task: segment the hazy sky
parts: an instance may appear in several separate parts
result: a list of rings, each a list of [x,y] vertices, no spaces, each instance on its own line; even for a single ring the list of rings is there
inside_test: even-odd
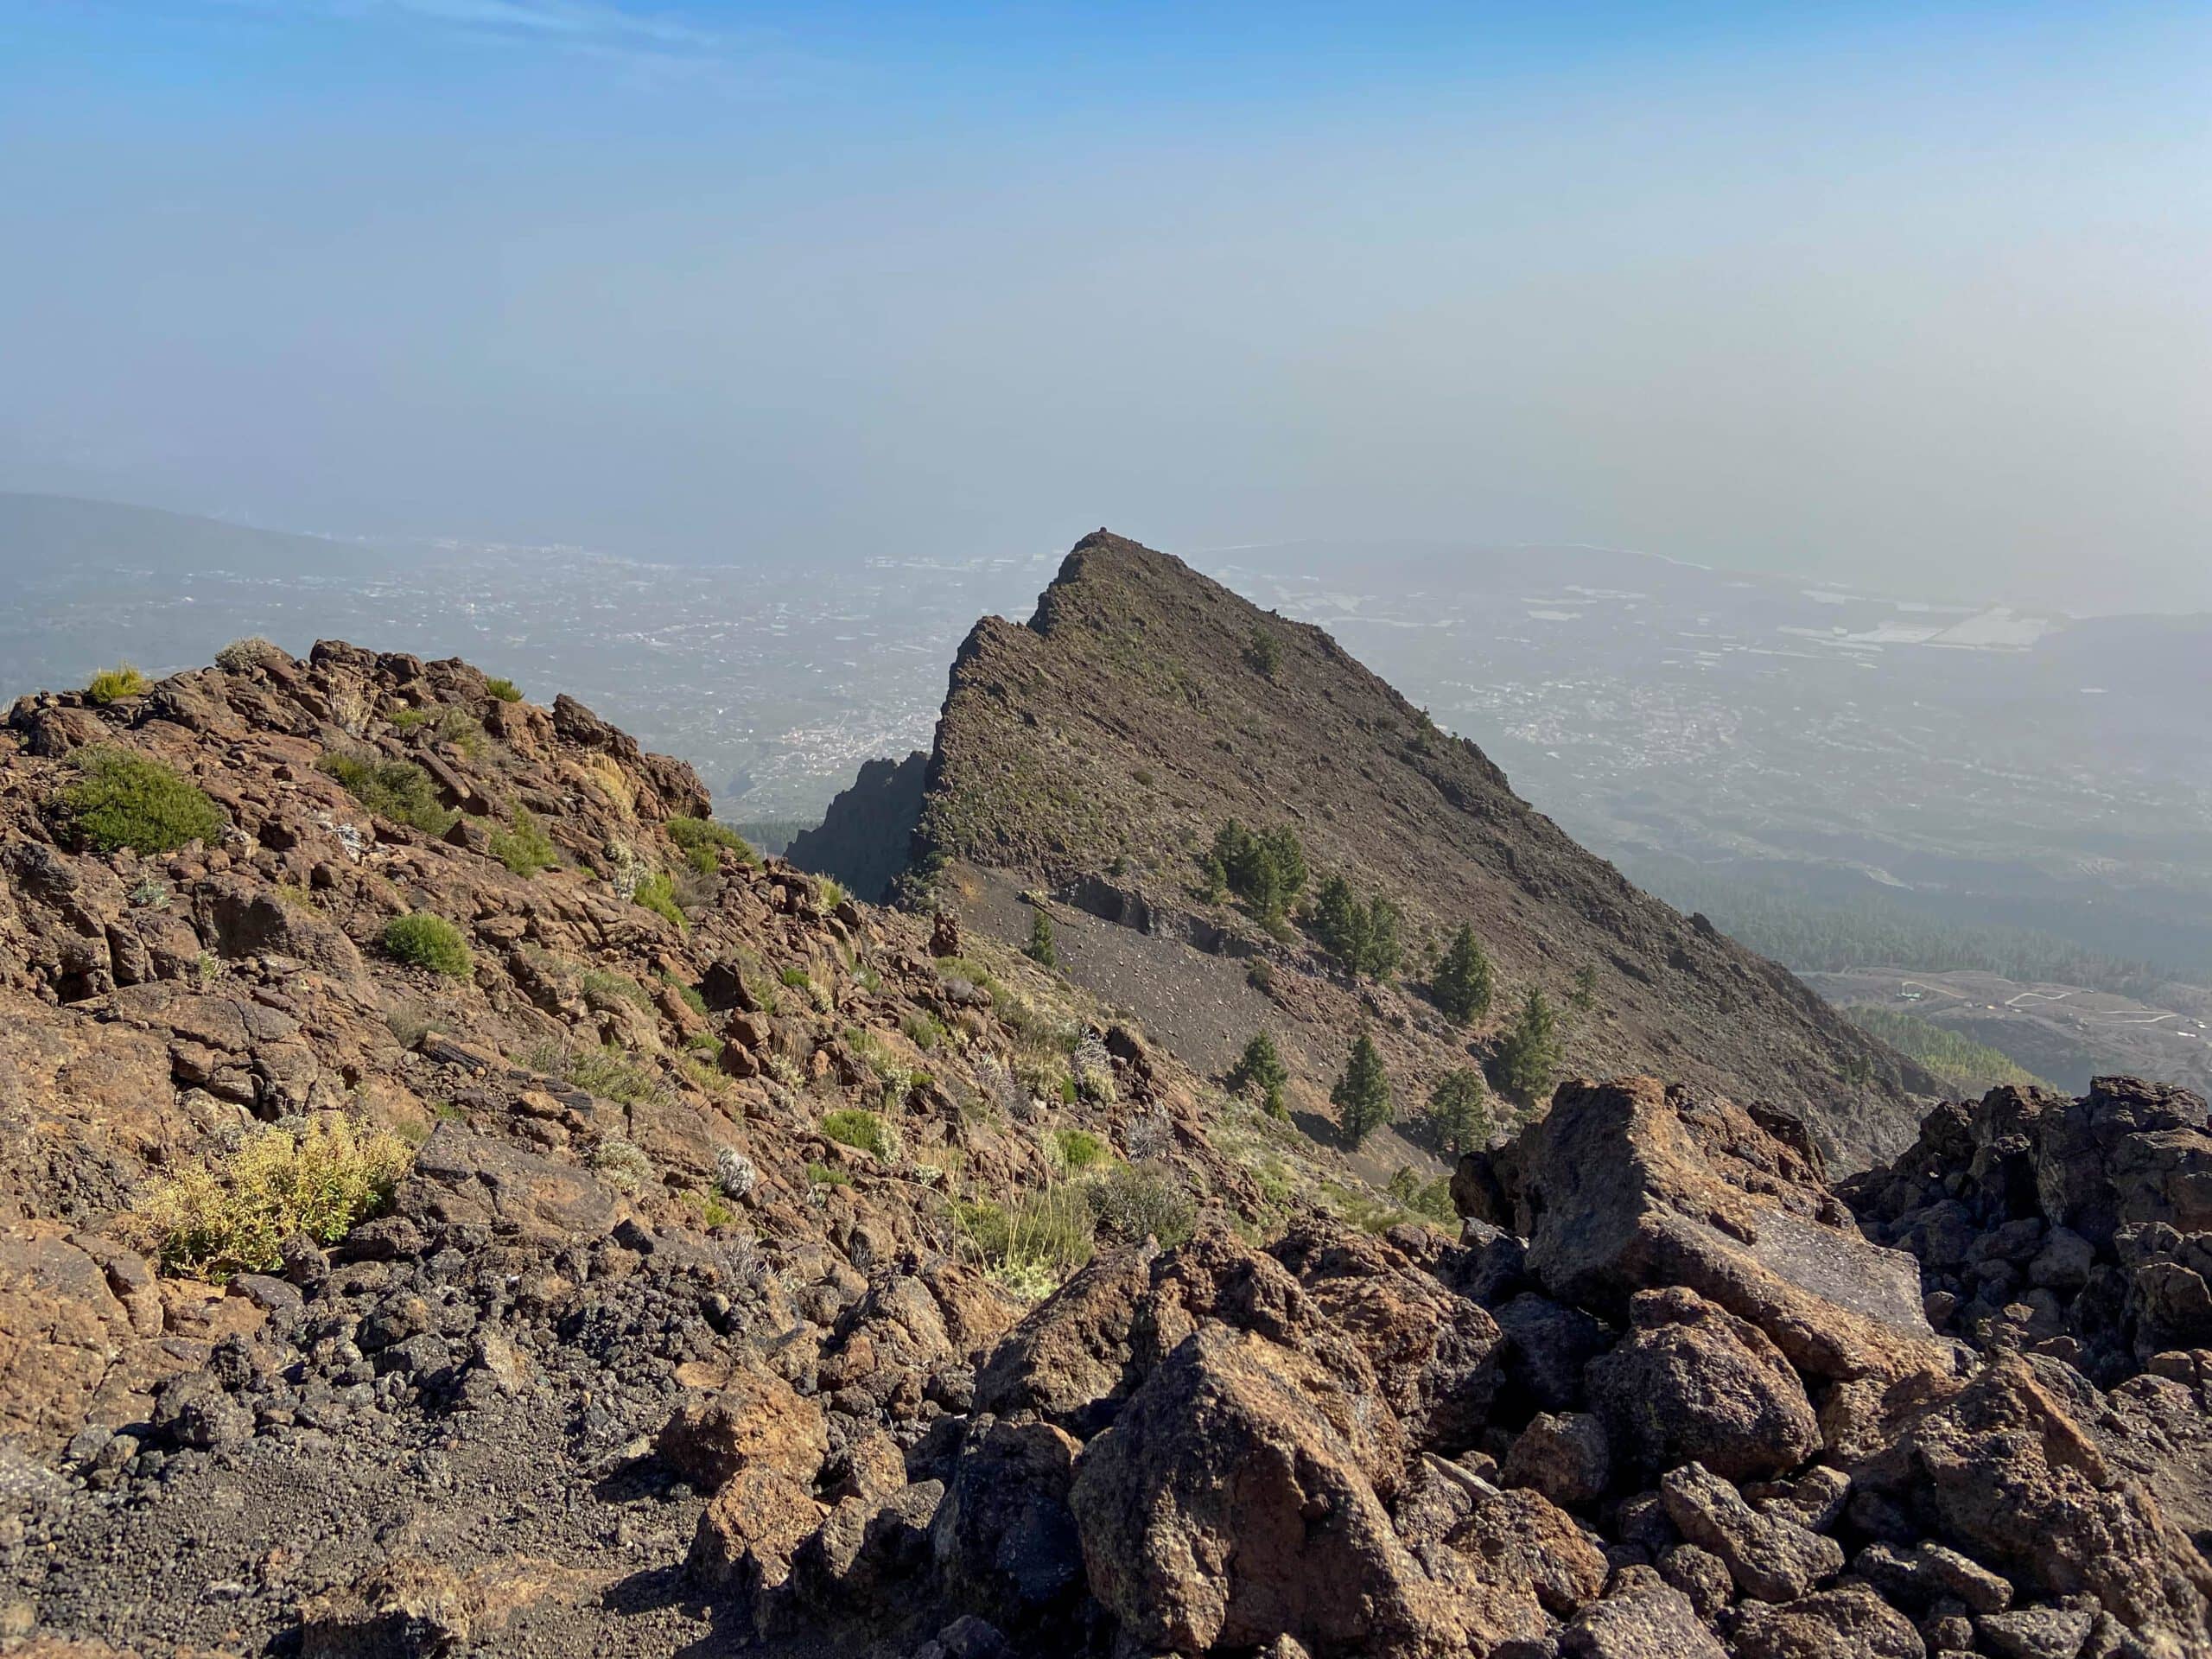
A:
[[[635,6],[594,0],[0,0],[0,486],[104,494],[305,530],[442,531],[724,560],[1037,551],[1103,523],[1179,550],[1316,536],[1581,541],[1929,592],[1991,592],[2082,608],[2212,607],[2212,8],[1298,4]]]

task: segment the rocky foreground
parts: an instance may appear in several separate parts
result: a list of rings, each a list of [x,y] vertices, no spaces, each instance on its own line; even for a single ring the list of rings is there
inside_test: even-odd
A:
[[[1832,1185],[1801,1117],[1640,1077],[1563,1086],[1544,1116],[1455,1174],[1463,1229],[1356,1227],[1243,1150],[1236,1104],[1017,959],[976,963],[926,921],[848,904],[808,875],[723,848],[683,856],[703,792],[575,704],[509,702],[472,669],[327,645],[303,662],[260,650],[104,709],[52,697],[18,703],[0,770],[0,1649],[30,1654],[1016,1656],[1538,1656],[2076,1659],[2212,1654],[2212,1129],[2191,1094],[2113,1079],[2079,1100],[2010,1090],[1934,1110],[1896,1162]],[[270,1262],[218,1272],[145,1233],[145,1192],[267,1128],[330,1119],[414,1143],[387,1199],[338,1239],[289,1235]],[[222,832],[156,856],[78,845],[50,804],[89,750],[157,755],[219,804]],[[1113,1180],[1089,1260],[1039,1302],[1037,1263],[977,1217]],[[334,751],[420,765],[437,800],[404,823],[365,807],[327,768]],[[429,912],[452,920],[474,953],[461,974],[393,961],[391,921]],[[546,861],[512,855],[522,808],[552,841]],[[690,870],[664,914],[649,874]],[[852,1145],[849,1111],[888,1131]]]

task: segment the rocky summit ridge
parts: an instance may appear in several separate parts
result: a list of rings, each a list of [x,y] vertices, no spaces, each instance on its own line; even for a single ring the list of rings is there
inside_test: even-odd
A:
[[[1166,1032],[1192,1064],[1224,1069],[1252,1030],[1267,1027],[1292,1049],[1294,1100],[1319,1119],[1350,1030],[1369,1029],[1408,1100],[1417,1103],[1443,1072],[1473,1061],[1491,1069],[1528,989],[1541,988],[1563,1011],[1564,1070],[1591,1076],[1638,1070],[1785,1105],[1808,1117],[1832,1160],[1853,1166],[1900,1150],[1917,1118],[1908,1096],[1941,1089],[1924,1071],[1846,1021],[1787,971],[1641,892],[1514,794],[1503,773],[1471,741],[1449,736],[1320,629],[1265,612],[1175,558],[1102,530],[1076,543],[1026,625],[986,617],[961,645],[918,799],[915,763],[872,774],[834,806],[823,830],[791,849],[800,862],[868,880],[903,846],[909,894],[1017,942],[1030,922],[1010,896],[1046,903],[1063,928],[1070,975]],[[1266,925],[1233,891],[1203,892],[1205,855],[1229,822],[1295,836],[1311,870],[1299,898],[1308,907],[1327,877],[1399,907],[1406,959],[1395,976],[1351,974],[1308,926]],[[1489,1008],[1466,1027],[1444,1018],[1422,988],[1424,969],[1465,925],[1491,960],[1497,987]]]
[[[0,774],[0,1652],[63,1659],[213,1654],[674,1656],[1294,1659],[2195,1659],[2212,1646],[2212,1126],[2187,1091],[2107,1078],[2080,1099],[2016,1089],[1926,1110],[1897,1155],[1835,1180],[1808,1113],[1695,1081],[1569,1079],[1527,1123],[1455,1160],[1446,1207],[1386,1205],[1332,1149],[1192,1071],[1157,1035],[952,916],[877,909],[714,828],[696,779],[563,697],[543,707],[467,665],[323,643],[303,659],[245,641],[206,671],[16,702]]]

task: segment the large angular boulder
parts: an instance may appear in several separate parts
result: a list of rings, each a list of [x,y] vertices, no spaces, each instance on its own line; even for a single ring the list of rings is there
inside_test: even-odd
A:
[[[1697,1462],[1729,1480],[1742,1481],[1783,1473],[1801,1464],[1820,1444],[1820,1427],[1796,1371],[1761,1330],[1684,1287],[1641,1292],[1630,1301],[1630,1333],[1613,1350],[1591,1362],[1585,1372],[1588,1398],[1611,1432],[1615,1452],[1653,1474],[1685,1462]]]
[[[1758,1116],[1719,1097],[1633,1077],[1605,1084],[1567,1083],[1556,1093],[1550,1112],[1491,1158],[1486,1179],[1504,1213],[1477,1217],[1510,1224],[1529,1239],[1528,1268],[1551,1298],[1610,1314],[1625,1313],[1637,1291],[1683,1286],[1760,1330],[1797,1371],[1822,1382],[1865,1383],[1852,1415],[1882,1414],[1946,1389],[1955,1368],[1951,1351],[1934,1337],[1921,1306],[1920,1264],[1910,1255],[1872,1244],[1822,1180],[1819,1160],[1798,1127],[1770,1113]],[[1461,1190],[1473,1192],[1485,1182],[1463,1179]]]
[[[1402,1544],[1364,1468],[1353,1400],[1326,1366],[1254,1333],[1210,1322],[1185,1339],[1147,1378],[1111,1427],[1085,1447],[1071,1493],[1090,1591],[1141,1650],[1191,1654],[1259,1646],[1285,1634],[1315,1651],[1405,1656],[1464,1655],[1470,1641],[1468,1615]]]
[[[2066,1397],[2073,1380],[2065,1368],[2008,1355],[1997,1357],[1957,1397],[1917,1421],[1893,1449],[1857,1473],[1860,1484],[1891,1493],[1924,1518],[1944,1542],[2052,1599],[2088,1594],[2158,1653],[2178,1656],[2207,1651],[2212,1639],[2212,1566],[2145,1485],[2107,1456]]]

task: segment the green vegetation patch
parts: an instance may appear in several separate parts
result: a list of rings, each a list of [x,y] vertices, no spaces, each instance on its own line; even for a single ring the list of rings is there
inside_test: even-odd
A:
[[[528,877],[543,869],[556,867],[560,861],[553,843],[533,813],[527,807],[516,806],[509,829],[492,832],[489,837],[491,854],[516,875]]]
[[[732,852],[741,864],[750,867],[759,862],[753,849],[735,830],[710,819],[679,817],[669,819],[664,827],[669,836],[683,853],[688,863],[702,875],[713,875],[719,868],[719,853],[725,849]]]
[[[386,953],[398,962],[455,978],[467,976],[473,969],[473,956],[464,935],[454,925],[442,918],[426,912],[416,912],[392,919],[383,931],[382,945]]]
[[[486,691],[493,698],[505,702],[519,702],[524,695],[512,680],[504,677],[492,677],[486,681]]]
[[[282,1247],[287,1238],[302,1232],[326,1245],[340,1241],[355,1226],[385,1210],[412,1159],[412,1150],[395,1135],[365,1128],[334,1113],[325,1113],[296,1128],[276,1126],[254,1129],[228,1155],[213,1163],[189,1161],[154,1185],[130,1221],[165,1270],[223,1281],[240,1272],[276,1273],[283,1268]]]
[[[895,1159],[899,1149],[896,1130],[875,1111],[852,1107],[828,1113],[822,1121],[822,1132],[829,1140],[863,1151],[887,1161]]]
[[[50,803],[50,811],[73,838],[96,851],[109,852],[128,849],[145,855],[172,851],[194,840],[212,842],[219,837],[228,821],[225,814],[205,793],[168,767],[120,747],[101,747],[80,751],[71,759],[78,779],[58,791]]]
[[[1102,1179],[1087,1183],[1083,1190],[1101,1230],[1134,1243],[1151,1236],[1166,1248],[1188,1241],[1195,1230],[1196,1205],[1171,1166],[1157,1161],[1116,1166]]]
[[[142,695],[149,690],[152,683],[140,670],[127,662],[114,668],[99,671],[85,688],[82,694],[87,702],[98,706],[107,706],[123,698]]]
[[[333,751],[318,760],[317,768],[333,778],[368,811],[433,836],[443,835],[457,820],[460,814],[440,803],[433,779],[421,766],[405,760]]]
[[[1026,1195],[1009,1205],[989,1200],[956,1201],[951,1207],[953,1224],[967,1253],[986,1271],[1021,1294],[1032,1297],[1046,1294],[1091,1258],[1098,1222],[1084,1192],[1070,1186],[1056,1185]]]
[[[662,872],[654,872],[641,878],[632,895],[636,903],[666,920],[681,931],[687,927],[686,918],[677,901],[672,878]]]
[[[1922,1065],[1961,1096],[1979,1097],[1993,1088],[2006,1085],[2054,1088],[2051,1083],[2016,1063],[2000,1051],[1940,1025],[1903,1012],[1867,1005],[1846,1005],[1840,1011],[1854,1024]]]

